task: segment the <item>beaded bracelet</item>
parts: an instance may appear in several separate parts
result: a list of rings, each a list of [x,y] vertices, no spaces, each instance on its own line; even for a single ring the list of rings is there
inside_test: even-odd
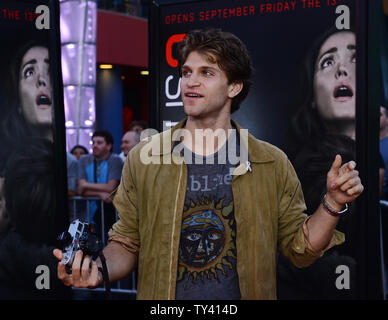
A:
[[[323,206],[329,214],[335,217],[337,217],[344,213],[348,211],[349,207],[348,208],[348,204],[345,204],[345,208],[343,210],[339,211],[334,210],[327,202],[326,199],[326,194],[325,194],[322,200],[322,204]]]

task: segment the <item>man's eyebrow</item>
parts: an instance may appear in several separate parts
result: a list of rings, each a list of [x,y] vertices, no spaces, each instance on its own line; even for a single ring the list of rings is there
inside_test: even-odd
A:
[[[352,50],[356,50],[356,45],[350,44],[347,46],[347,49]]]
[[[211,66],[205,65],[198,67],[199,70],[210,70],[217,71],[217,69]],[[183,69],[191,69],[189,70],[193,69],[188,65],[184,65],[180,68]]]

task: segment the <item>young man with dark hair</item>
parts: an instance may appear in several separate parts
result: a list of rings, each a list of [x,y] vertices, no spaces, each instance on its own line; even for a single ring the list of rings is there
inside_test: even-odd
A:
[[[326,195],[316,212],[309,218],[304,214],[305,206],[300,185],[292,166],[282,151],[245,133],[230,117],[248,93],[252,74],[251,61],[244,45],[235,35],[215,29],[190,31],[179,47],[179,62],[181,77],[181,92],[186,118],[173,128],[139,143],[130,154],[124,166],[121,183],[112,197],[120,218],[110,232],[109,245],[103,250],[107,260],[110,279],[114,281],[126,276],[138,265],[138,299],[276,299],[276,249],[300,267],[309,265],[331,246],[343,242],[343,235],[334,230],[342,210],[362,192],[363,188],[353,161],[341,166],[341,157],[337,156],[328,174]],[[66,274],[64,265],[59,263],[58,276],[65,284],[80,287],[94,287],[102,283],[102,277],[97,268],[98,260],[89,268],[90,258],[86,256],[81,264],[82,253],[78,252],[72,266],[72,275]],[[53,252],[59,260],[63,257],[59,249]],[[237,162],[230,156],[234,153],[238,156]]]
[[[111,226],[115,219],[114,209],[109,198],[110,193],[118,186],[121,176],[122,166],[122,162],[119,156],[112,153],[113,143],[113,136],[107,131],[95,131],[92,137],[92,147],[93,153],[85,155],[79,160],[78,183],[78,194],[82,196],[90,196],[99,197],[106,203],[111,205],[104,205],[104,210],[106,226]],[[91,222],[94,221],[99,227],[100,217],[94,217],[95,213],[100,213],[98,202],[92,201],[90,204],[89,217]]]

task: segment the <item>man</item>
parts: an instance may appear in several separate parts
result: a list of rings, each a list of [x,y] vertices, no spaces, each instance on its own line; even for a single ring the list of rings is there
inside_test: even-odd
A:
[[[112,202],[109,198],[110,193],[118,186],[121,176],[122,166],[122,162],[119,156],[112,153],[113,143],[113,137],[108,131],[96,131],[92,137],[92,146],[93,154],[84,155],[79,161],[78,182],[78,194],[82,196],[98,197],[102,199],[105,203],[109,204]],[[106,226],[111,226],[115,219],[114,209],[111,205],[104,205],[104,209]],[[94,217],[96,213],[100,213],[97,202],[94,201],[90,203],[90,209],[89,213],[90,217],[90,221],[94,221],[99,227],[100,217]]]
[[[122,151],[120,154],[121,159],[125,162],[127,155],[132,148],[137,145],[140,141],[140,134],[136,131],[127,131],[122,138],[122,142],[121,147]]]
[[[121,183],[113,197],[120,219],[110,232],[110,242],[104,250],[111,281],[125,277],[138,265],[138,299],[276,299],[276,253],[277,249],[299,267],[309,265],[330,247],[343,241],[343,235],[334,230],[340,213],[346,205],[357,197],[363,189],[353,161],[341,166],[341,157],[337,156],[328,174],[327,193],[323,203],[308,220],[304,214],[305,206],[299,182],[287,158],[280,150],[245,133],[229,116],[237,110],[249,91],[252,69],[250,59],[244,44],[233,34],[212,30],[190,32],[179,47],[179,69],[181,73],[181,92],[186,118],[173,128],[139,143],[130,154],[124,167]],[[59,263],[58,276],[65,284],[80,287],[95,287],[102,283],[102,277],[97,268],[100,262],[94,262],[89,270],[90,259],[86,256],[81,265],[82,253],[77,251],[71,275],[66,274],[64,265]],[[229,150],[239,152],[240,161],[235,162]],[[63,258],[60,249],[53,252],[58,259]],[[234,148],[231,139],[241,146]],[[226,161],[219,161],[226,152]],[[240,143],[236,142],[236,136],[240,136]],[[217,160],[213,165],[209,159]],[[248,161],[244,156],[248,151]],[[206,163],[198,164],[205,159]]]

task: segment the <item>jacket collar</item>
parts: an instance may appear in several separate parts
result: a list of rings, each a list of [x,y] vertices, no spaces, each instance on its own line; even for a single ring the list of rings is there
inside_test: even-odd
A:
[[[187,118],[182,120],[172,128],[162,132],[158,135],[152,136],[150,142],[154,148],[152,148],[152,156],[158,156],[167,155],[172,153],[174,149],[174,146],[179,142],[175,140],[179,135],[179,129],[184,129],[187,119]],[[257,139],[249,133],[242,135],[242,141],[243,147],[249,146],[248,149],[248,153],[249,161],[257,163],[265,163],[274,161],[273,157],[267,150],[265,146],[266,143]],[[236,127],[239,137],[241,130],[244,129],[233,120],[231,120],[233,126]],[[244,130],[248,131],[247,129]]]

